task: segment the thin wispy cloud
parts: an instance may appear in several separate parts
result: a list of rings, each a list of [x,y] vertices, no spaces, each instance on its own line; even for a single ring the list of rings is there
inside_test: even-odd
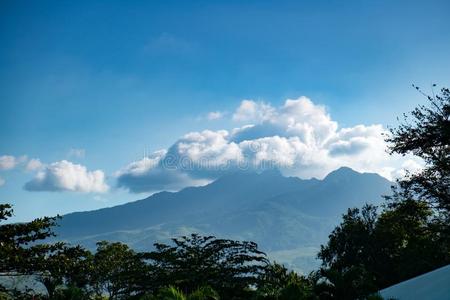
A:
[[[68,152],[68,157],[83,158],[84,158],[86,153],[85,149],[79,148],[71,148]]]
[[[207,115],[207,119],[211,121],[216,120],[222,119],[223,118],[225,114],[223,112],[217,111],[212,111],[214,112],[209,112]]]

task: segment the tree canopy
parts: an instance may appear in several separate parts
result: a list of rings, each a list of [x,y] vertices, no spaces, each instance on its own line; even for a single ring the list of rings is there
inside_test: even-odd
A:
[[[429,102],[429,106],[421,105],[416,108],[409,114],[405,114],[401,124],[395,128],[391,128],[391,135],[386,139],[390,144],[389,149],[391,153],[396,153],[404,155],[410,153],[424,160],[425,166],[422,170],[416,173],[411,173],[404,178],[399,180],[400,189],[410,192],[409,196],[429,203],[440,213],[444,213],[448,221],[450,210],[450,90],[447,88],[442,88],[440,94],[430,96],[426,96]]]
[[[342,223],[330,234],[328,243],[322,246],[318,256],[322,261],[322,268],[316,273],[317,287],[322,298],[354,299],[365,297],[381,289],[450,263],[450,139],[450,89],[443,88],[439,95],[427,96],[430,106],[421,105],[409,114],[404,114],[403,123],[396,128],[392,128],[387,140],[390,144],[388,151],[404,155],[412,154],[422,158],[425,164],[423,169],[414,173],[409,173],[403,178],[398,179],[391,195],[386,196],[386,204],[381,208],[369,205],[360,209],[356,208],[350,209],[343,217]]]

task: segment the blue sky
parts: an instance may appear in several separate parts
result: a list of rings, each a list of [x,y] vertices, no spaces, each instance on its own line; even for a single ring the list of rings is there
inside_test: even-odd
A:
[[[174,188],[174,179],[198,185],[219,175],[213,172],[192,172],[174,177],[146,168],[143,182],[169,177],[170,184],[154,185],[137,194],[125,175],[134,174],[129,164],[142,158],[144,152],[151,154],[158,149],[180,151],[180,138],[187,133],[208,130],[215,133],[188,138],[183,144],[198,147],[198,140],[211,140],[230,153],[235,150],[232,129],[252,123],[262,125],[249,132],[252,141],[264,137],[280,136],[289,139],[290,147],[297,147],[282,120],[286,115],[302,122],[294,112],[312,109],[331,128],[335,121],[338,127],[331,140],[340,139],[327,154],[344,145],[358,149],[339,128],[352,128],[360,133],[356,140],[366,145],[375,145],[372,125],[395,125],[397,117],[425,100],[409,86],[415,83],[427,90],[432,82],[446,87],[450,81],[449,1],[143,1],[2,1],[0,7],[0,156],[15,157],[14,167],[4,167],[0,172],[3,184],[0,188],[0,201],[14,203],[17,220],[27,220],[36,216],[99,208],[142,198],[158,189]],[[88,178],[93,170],[102,170],[108,189],[49,188],[41,182],[38,188],[26,190],[23,186],[42,172],[49,185],[54,169],[46,170],[47,166],[64,160],[86,168]],[[310,173],[286,172],[300,177],[318,176],[336,165],[336,159],[325,166],[306,163],[302,155],[301,164],[296,157],[294,163],[311,169]],[[356,169],[371,171],[385,170],[388,164],[375,166],[375,162],[354,165]],[[250,108],[258,111],[258,115],[242,115],[244,99],[252,100]],[[298,99],[301,95],[311,99],[294,102],[298,107],[288,113],[285,99]],[[24,170],[31,159],[39,159],[43,166],[32,170]],[[208,120],[209,112],[218,112],[216,120]],[[221,128],[229,131],[226,137],[217,133]],[[223,152],[214,152],[214,158],[223,158]],[[271,113],[260,115],[268,106]],[[364,129],[354,129],[359,124],[366,125]],[[342,164],[352,160],[342,158]]]

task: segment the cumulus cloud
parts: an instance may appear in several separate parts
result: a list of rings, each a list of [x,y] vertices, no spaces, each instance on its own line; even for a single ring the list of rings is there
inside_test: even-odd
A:
[[[256,102],[252,100],[243,100],[233,115],[233,120],[240,122],[259,122],[264,121],[271,118],[275,111],[273,107],[263,102]]]
[[[3,155],[1,156],[0,157],[0,170],[9,170],[14,168],[19,164],[24,162],[28,159],[27,158],[26,156],[14,157],[16,156],[7,155]]]
[[[281,107],[274,107],[267,103],[248,100],[243,100],[231,118],[241,126],[230,131],[224,130],[214,131],[208,130],[188,133],[177,141],[165,152],[159,152],[152,156],[131,164],[120,171],[118,175],[118,185],[134,191],[145,191],[170,188],[178,188],[214,179],[227,172],[239,170],[260,170],[276,168],[286,175],[308,178],[315,177],[322,178],[331,171],[343,166],[347,166],[362,172],[376,172],[390,179],[401,166],[402,160],[397,157],[390,157],[386,152],[386,145],[383,135],[387,131],[380,125],[359,125],[347,128],[339,128],[338,123],[331,118],[324,106],[314,104],[308,97],[301,97],[297,99],[287,99]]]
[[[177,169],[175,162],[170,161],[171,155],[167,156],[167,150],[159,150],[150,155],[145,157],[140,160],[131,163],[117,172],[116,173],[118,187],[122,187],[128,189],[134,193],[139,193],[152,191],[169,190],[178,190],[183,187],[188,186],[196,186],[206,184],[209,180],[201,179],[195,179]],[[162,158],[167,161],[162,162]]]
[[[379,152],[385,148],[385,144],[383,139],[383,135],[385,132],[384,128],[380,125],[372,125],[370,126],[358,125],[351,128],[343,128],[334,136],[328,141],[327,146],[332,157],[351,156],[357,155],[367,149],[376,150]],[[380,147],[380,149],[375,149]]]
[[[44,166],[44,164],[38,159],[33,158],[28,161],[25,167],[26,170],[29,171],[34,171],[42,169]]]
[[[88,171],[86,167],[79,164],[75,164],[66,160],[52,163],[46,166],[43,170],[39,171],[33,179],[25,184],[24,189],[30,191],[66,191],[83,192],[87,193],[92,192],[101,193],[106,192],[109,188],[105,181],[105,176],[102,170]]]

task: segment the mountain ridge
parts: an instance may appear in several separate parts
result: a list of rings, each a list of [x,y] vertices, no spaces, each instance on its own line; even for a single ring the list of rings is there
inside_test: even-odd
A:
[[[252,240],[260,244],[263,250],[272,253],[291,251],[295,253],[294,249],[311,249],[319,247],[349,207],[360,206],[367,202],[377,204],[381,202],[381,196],[388,193],[392,183],[378,174],[357,172],[349,168],[341,168],[330,173],[323,179],[302,179],[295,177],[285,177],[277,171],[268,171],[260,173],[238,172],[228,174],[205,186],[188,187],[176,192],[160,192],[143,199],[112,207],[93,211],[72,213],[64,216],[57,229],[58,239],[74,243],[79,243],[89,248],[94,248],[97,241],[101,240],[122,241],[139,250],[150,250],[154,241],[163,242],[172,237],[197,232],[201,234],[210,234],[227,238]],[[310,255],[302,261],[295,263],[290,259],[281,261],[294,268],[306,270],[311,267],[313,259]]]

